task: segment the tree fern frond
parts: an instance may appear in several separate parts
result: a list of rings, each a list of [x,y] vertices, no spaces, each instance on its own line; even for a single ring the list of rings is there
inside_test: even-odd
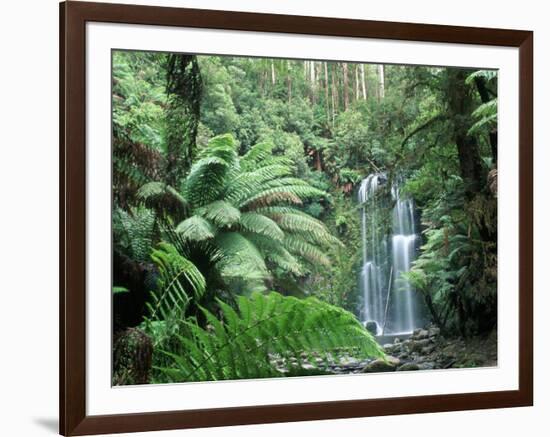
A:
[[[254,145],[241,159],[241,165],[244,170],[250,170],[255,168],[267,159],[272,156],[274,145],[273,143],[264,142]]]
[[[174,188],[161,182],[149,182],[141,187],[137,192],[137,199],[144,203],[148,207],[152,208],[156,211],[161,211],[165,209],[172,211],[176,211],[185,212],[189,205],[185,198]]]
[[[197,215],[195,215],[179,223],[175,230],[184,240],[193,241],[202,241],[214,238],[217,229],[207,220]]]
[[[276,165],[268,165],[254,170],[239,174],[229,182],[225,194],[226,199],[237,204],[243,199],[256,193],[268,181],[287,176],[291,174],[291,170],[288,166]]]
[[[184,192],[185,198],[189,199],[194,206],[203,206],[213,201],[218,199],[224,188],[225,178],[230,169],[230,165],[222,158],[215,156],[208,156],[196,162],[192,167],[185,181]]]
[[[305,214],[285,213],[287,214],[273,214],[273,218],[284,231],[298,233],[311,241],[313,241],[343,245],[337,238],[333,236],[321,221]]]
[[[216,246],[226,255],[220,264],[222,275],[226,277],[239,277],[250,280],[266,279],[269,275],[262,255],[256,246],[239,232],[226,232],[216,236],[215,241]]]
[[[297,236],[294,235],[290,236],[286,236],[284,240],[284,244],[287,250],[300,256],[304,258],[308,261],[313,264],[321,264],[326,266],[330,266],[330,260],[322,250],[301,238]]]
[[[303,266],[299,259],[293,255],[278,241],[260,234],[246,233],[245,236],[251,241],[252,241],[262,254],[267,261],[272,263],[283,270],[299,276],[303,275]]]
[[[244,230],[248,232],[260,234],[278,241],[282,241],[284,237],[284,233],[275,221],[263,215],[253,212],[244,212],[241,216],[239,224]]]
[[[277,202],[286,202],[296,204],[301,204],[304,199],[315,197],[321,197],[327,194],[326,193],[311,186],[307,185],[284,185],[266,189],[240,202],[240,207],[245,207],[253,203],[263,206],[267,206]]]
[[[239,221],[242,213],[230,203],[223,200],[217,200],[196,210],[196,213],[204,217],[220,227],[230,226]]]
[[[223,134],[225,135],[220,135],[213,138],[209,141],[207,147],[202,152],[200,156],[200,160],[207,158],[215,157],[221,159],[229,166],[236,164],[238,155],[237,154],[235,140],[231,134]]]
[[[495,70],[478,70],[469,75],[466,79],[466,84],[471,84],[474,82],[476,78],[481,77],[489,81],[497,77],[498,72]]]

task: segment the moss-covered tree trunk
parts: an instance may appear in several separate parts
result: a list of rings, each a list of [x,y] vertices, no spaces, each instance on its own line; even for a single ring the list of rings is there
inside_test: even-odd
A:
[[[167,58],[167,93],[168,99],[166,111],[166,144],[167,150],[166,183],[177,188],[179,183],[190,167],[196,153],[196,137],[200,114],[200,107],[202,91],[202,82],[199,65],[196,56],[181,54],[170,54]]]

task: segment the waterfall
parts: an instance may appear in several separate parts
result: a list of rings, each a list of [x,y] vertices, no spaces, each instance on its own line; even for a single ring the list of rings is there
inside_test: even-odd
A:
[[[363,262],[360,275],[360,284],[363,294],[363,305],[359,315],[366,322],[376,322],[378,334],[390,334],[411,332],[422,325],[421,307],[419,299],[409,281],[402,277],[402,273],[409,271],[414,260],[419,239],[417,232],[414,203],[412,199],[401,196],[398,182],[394,183],[389,191],[379,189],[388,183],[386,175],[381,173],[370,175],[362,181],[358,194],[358,200],[362,206],[361,211],[361,219]]]

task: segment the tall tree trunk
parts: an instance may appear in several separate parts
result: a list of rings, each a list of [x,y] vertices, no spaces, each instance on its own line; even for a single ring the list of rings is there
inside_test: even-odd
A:
[[[271,60],[271,77],[272,85],[274,86],[276,82],[276,76],[275,69],[274,60]]]
[[[200,106],[202,91],[202,80],[198,62],[196,56],[179,54],[170,54],[167,59],[167,80],[166,90],[167,94],[166,115],[167,124],[166,135],[167,150],[166,169],[166,183],[177,188],[180,182],[190,167],[195,157],[196,151],[196,137],[200,114]]]
[[[292,98],[292,83],[291,72],[292,72],[290,60],[287,60],[287,92],[288,102],[290,105]]]
[[[355,64],[354,67],[354,97],[355,101],[359,100],[359,92],[360,94],[359,87],[359,68],[357,64]]]
[[[330,118],[331,120],[330,113],[329,90],[329,84],[328,69],[327,62],[323,62],[324,68],[324,74],[325,102],[326,108],[327,120],[330,124]]]
[[[468,130],[472,124],[472,119],[471,115],[475,106],[470,90],[466,83],[467,71],[456,69],[448,70],[447,91],[449,102],[449,119],[452,120],[453,128],[453,134],[457,148],[461,174],[465,187],[466,196],[471,199],[475,194],[479,192],[484,184],[484,180],[483,167],[480,154],[479,147],[474,137],[468,134]]]
[[[313,61],[309,61],[309,69],[310,91],[310,99],[313,106],[316,102],[316,79],[315,62]]]
[[[385,95],[385,84],[384,69],[384,65],[380,64],[379,66],[378,64],[378,96],[379,100],[383,99]]]
[[[361,85],[363,97],[364,100],[367,100],[367,88],[366,84],[365,65],[363,64],[360,65],[361,75]]]
[[[343,64],[342,62],[343,85],[344,110],[346,111],[349,107],[349,87],[348,68],[348,64],[344,62]]]
[[[332,123],[334,124],[338,103],[338,93],[336,83],[336,64],[333,64],[331,70],[331,75],[332,87],[331,85],[332,93]]]

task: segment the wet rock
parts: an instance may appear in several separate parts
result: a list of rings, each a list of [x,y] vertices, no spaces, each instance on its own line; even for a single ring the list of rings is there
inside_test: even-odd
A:
[[[435,349],[435,345],[430,345],[421,349],[421,354],[426,355],[430,355]]]
[[[413,362],[409,362],[411,363],[406,363],[400,366],[395,370],[399,371],[413,371],[420,370],[420,369],[419,365]]]
[[[429,337],[429,331],[424,329],[420,329],[416,331],[415,332],[414,337],[419,340],[426,339]]]
[[[359,360],[352,357],[343,357],[340,362],[341,367],[342,366],[345,366],[354,365],[359,363]]]
[[[420,371],[421,370],[432,370],[436,368],[436,363],[432,362],[425,362],[418,365]]]
[[[433,326],[428,329],[428,334],[430,338],[436,337],[440,335],[440,328],[438,327]]]
[[[421,350],[425,347],[429,346],[431,344],[431,340],[428,338],[424,338],[426,339],[423,339],[412,341],[408,344],[408,348],[410,352],[421,352]]]
[[[365,327],[367,331],[373,335],[376,335],[378,331],[378,326],[377,322],[373,321],[368,321],[365,323]]]
[[[397,367],[401,364],[401,360],[399,358],[389,355],[387,355],[386,358],[387,362],[391,364],[396,367]]]
[[[362,373],[386,372],[396,371],[396,366],[389,361],[380,358],[373,361],[366,366],[362,371]]]

